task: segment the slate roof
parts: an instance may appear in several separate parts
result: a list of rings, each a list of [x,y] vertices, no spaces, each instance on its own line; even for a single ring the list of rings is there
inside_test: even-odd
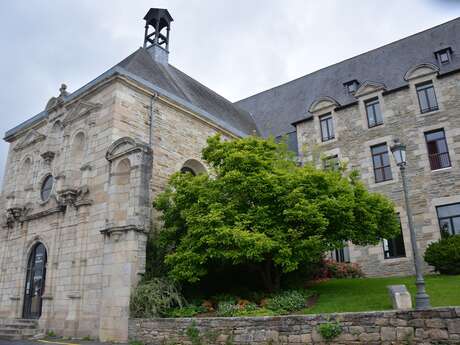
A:
[[[247,134],[252,134],[256,128],[255,123],[250,114],[246,111],[236,106],[231,102],[192,78],[170,64],[162,64],[154,61],[146,49],[141,48],[117,65],[142,78],[178,97],[183,99],[215,116],[222,121]]]
[[[255,122],[248,112],[240,108],[171,65],[155,62],[146,48],[139,48],[138,50],[104,73],[81,88],[64,98],[65,102],[73,99],[100,82],[114,75],[122,75],[138,82],[156,92],[173,100],[204,117],[214,123],[238,135],[243,136],[253,134],[257,129]],[[46,118],[48,114],[45,110],[5,133],[5,140],[8,140],[21,130]]]
[[[291,124],[302,119],[312,118],[308,110],[314,100],[322,96],[328,96],[333,98],[342,106],[355,102],[357,100],[345,91],[343,83],[356,79],[361,83],[368,81],[383,83],[389,91],[408,84],[403,77],[409,69],[420,63],[431,63],[440,67],[440,74],[451,72],[460,68],[460,17],[448,22],[349,59],[317,71],[297,79],[239,101],[235,104],[250,112],[263,136],[273,135],[278,136],[296,130]],[[451,63],[439,66],[434,53],[438,50],[451,47],[453,52]]]

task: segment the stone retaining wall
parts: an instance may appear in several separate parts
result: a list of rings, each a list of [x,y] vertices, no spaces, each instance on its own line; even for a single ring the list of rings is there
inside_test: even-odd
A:
[[[244,345],[250,344],[265,345],[275,345],[327,344],[318,331],[318,325],[329,322],[339,322],[342,328],[342,334],[328,344],[333,345],[380,344],[384,345],[403,344],[438,344],[460,344],[460,307],[447,307],[418,311],[395,311],[294,316],[235,318],[134,319],[130,320],[129,331],[130,339],[140,341],[145,344],[160,345],[192,344],[192,339],[186,334],[188,329],[199,331],[199,335],[202,339],[201,344]]]

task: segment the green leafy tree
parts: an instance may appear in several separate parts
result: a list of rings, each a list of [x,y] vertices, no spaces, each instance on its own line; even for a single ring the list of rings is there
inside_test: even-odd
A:
[[[282,274],[295,271],[303,266],[318,261],[325,251],[341,246],[343,242],[349,240],[358,245],[376,244],[382,238],[391,238],[398,233],[399,227],[392,202],[380,194],[369,193],[354,173],[345,176],[343,171],[324,171],[310,165],[298,166],[284,143],[278,144],[273,140],[251,137],[225,142],[218,136],[208,138],[208,145],[203,151],[203,158],[213,170],[210,175],[203,174],[196,176],[178,173],[172,176],[166,189],[155,201],[154,206],[163,213],[164,228],[161,232],[162,242],[169,250],[165,260],[171,277],[179,281],[197,282],[208,273],[208,268],[214,265],[247,265],[258,272],[266,288],[271,291],[279,288]]]

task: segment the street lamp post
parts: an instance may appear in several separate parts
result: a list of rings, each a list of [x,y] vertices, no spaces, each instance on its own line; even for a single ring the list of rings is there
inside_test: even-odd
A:
[[[409,202],[409,196],[406,173],[406,146],[400,143],[399,140],[395,140],[394,145],[390,148],[396,162],[400,169],[402,180],[406,211],[410,233],[410,237],[416,274],[416,283],[417,291],[415,300],[416,302],[416,309],[425,309],[430,307],[430,300],[425,288],[425,283],[422,271],[422,262],[417,246],[415,229],[414,229],[412,213]]]

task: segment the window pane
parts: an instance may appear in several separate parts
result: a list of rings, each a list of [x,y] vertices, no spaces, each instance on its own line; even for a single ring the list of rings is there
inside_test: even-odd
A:
[[[327,140],[335,138],[334,137],[333,125],[332,116],[328,115],[321,118],[320,117],[321,131],[322,139],[323,141]]]
[[[437,108],[437,102],[435,94],[434,87],[431,87],[426,90],[428,99],[429,105],[431,109]]]
[[[440,139],[444,139],[445,137],[444,130],[441,130],[443,129],[432,132],[426,133],[426,140],[429,141],[434,141]]]
[[[382,166],[380,155],[375,155],[377,156],[373,156],[373,160],[374,168],[381,168]]]
[[[391,180],[392,178],[392,176],[391,167],[386,167],[384,168],[385,180]]]
[[[447,152],[447,144],[445,140],[446,139],[441,139],[443,140],[439,140],[436,142],[437,150],[438,153],[443,153]]]
[[[379,124],[383,123],[383,118],[380,107],[380,105],[378,102],[374,105],[375,119],[377,124]]]
[[[325,120],[322,120],[321,123],[322,138],[323,140],[328,138],[328,133],[327,124]]]
[[[334,130],[333,126],[332,117],[329,117],[327,120],[329,131],[329,138],[333,138],[334,136]]]
[[[444,232],[452,233],[452,230],[451,225],[450,218],[446,219],[439,220],[440,226],[441,233]]]
[[[438,146],[436,145],[436,141],[430,141],[432,142],[427,142],[427,149],[429,154],[433,155],[438,153]]]
[[[418,96],[420,104],[420,107],[422,112],[427,110],[429,106],[426,94],[424,90],[420,90],[419,92],[418,90]]]
[[[372,152],[372,154],[374,154],[383,153],[387,151],[387,149],[386,144],[381,144],[383,145],[374,146],[371,148]]]
[[[401,225],[400,226],[400,233],[396,237],[389,240],[384,239],[383,242],[384,257],[389,258],[402,257],[406,255],[405,250],[403,235]]]
[[[388,166],[390,165],[389,156],[387,152],[382,154],[381,153],[382,161],[384,166]]]
[[[453,228],[451,232],[451,234],[460,234],[460,217],[454,217],[453,219],[452,217],[452,222]]]
[[[383,175],[383,170],[381,169],[376,169],[375,172],[375,180],[376,182],[380,182],[384,180]]]
[[[458,203],[454,204],[445,206],[441,206],[437,208],[438,216],[440,218],[450,217],[455,216],[460,216],[460,203]]]
[[[449,62],[449,56],[447,52],[444,52],[440,53],[440,59],[441,63],[444,63]]]

